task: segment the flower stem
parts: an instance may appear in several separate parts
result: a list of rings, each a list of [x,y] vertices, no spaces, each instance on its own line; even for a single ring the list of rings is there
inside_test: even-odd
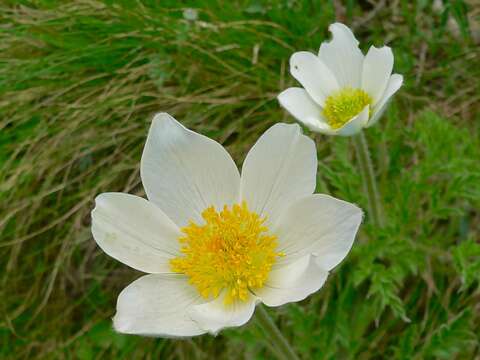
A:
[[[384,227],[384,221],[382,207],[375,177],[371,158],[366,137],[362,131],[357,135],[353,136],[353,141],[356,149],[357,159],[363,181],[364,191],[366,192],[368,200],[368,214],[375,225],[380,227]]]
[[[276,353],[279,359],[286,360],[299,360],[299,358],[296,354],[291,346],[286,339],[282,334],[268,313],[263,305],[257,306],[256,314],[257,314],[256,318],[265,332],[269,334],[270,338],[273,343],[273,347],[277,350]]]

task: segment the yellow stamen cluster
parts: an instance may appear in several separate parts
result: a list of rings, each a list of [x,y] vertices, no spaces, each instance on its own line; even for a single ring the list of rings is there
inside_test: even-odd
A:
[[[348,87],[332,94],[326,99],[323,111],[326,118],[330,126],[334,129],[338,129],[362,111],[366,105],[372,105],[372,98],[366,92],[361,89],[356,89]]]
[[[189,277],[189,282],[196,287],[202,297],[208,299],[217,297],[221,293],[225,293],[225,304],[229,304],[237,300],[248,300],[249,291],[263,286],[276,259],[284,254],[275,251],[277,247],[277,237],[268,233],[268,229],[265,225],[265,219],[248,209],[244,201],[241,205],[235,204],[231,208],[226,206],[218,213],[212,205],[201,213],[206,224],[198,225],[192,222],[187,226],[181,229],[183,236],[178,239],[182,246],[181,251],[183,256],[170,260],[170,266],[173,272],[185,274]]]

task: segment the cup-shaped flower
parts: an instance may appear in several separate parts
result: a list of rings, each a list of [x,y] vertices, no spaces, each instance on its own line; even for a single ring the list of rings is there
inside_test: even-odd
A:
[[[168,114],[162,113],[154,117],[141,160],[141,177],[148,199],[123,193],[102,193],[96,199],[96,206],[92,213],[92,233],[99,246],[112,257],[149,275],[142,276],[124,289],[119,296],[113,328],[124,333],[176,337],[215,333],[226,327],[240,326],[250,319],[257,303],[262,302],[270,307],[301,300],[322,287],[329,273],[349,252],[362,218],[362,211],[353,204],[325,195],[313,194],[316,184],[317,159],[314,142],[302,134],[299,125],[276,124],[266,131],[249,152],[244,162],[241,176],[232,158],[219,143],[187,129]]]
[[[318,56],[309,52],[303,51],[294,53],[290,59],[290,71],[293,76],[304,88],[294,87],[286,89],[278,97],[279,103],[297,119],[313,131],[331,135],[351,136],[365,127],[369,127],[376,123],[383,113],[390,98],[401,86],[403,81],[402,75],[392,73],[394,58],[391,48],[385,46],[381,48],[371,47],[365,56],[358,47],[359,43],[350,29],[342,23],[334,23],[328,28],[332,34],[332,40],[321,44]]]

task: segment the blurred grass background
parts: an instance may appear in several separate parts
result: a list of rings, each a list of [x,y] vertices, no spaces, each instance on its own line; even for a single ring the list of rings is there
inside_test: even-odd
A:
[[[296,83],[288,73],[288,57],[296,50],[317,51],[321,41],[329,37],[328,24],[341,20],[353,28],[364,51],[372,44],[393,46],[396,72],[404,74],[405,84],[378,125],[367,131],[389,225],[380,230],[371,225],[367,216],[350,256],[334,272],[322,290],[301,303],[287,305],[272,312],[278,324],[304,359],[480,359],[480,320],[480,100],[479,3],[474,0],[414,1],[204,1],[1,1],[0,6],[0,358],[13,359],[156,359],[268,359],[273,357],[253,319],[247,327],[187,340],[164,340],[114,334],[110,325],[119,291],[140,274],[103,254],[92,239],[89,225],[94,196],[105,191],[122,191],[144,195],[139,176],[139,161],[152,114],[165,110],[189,127],[224,143],[239,165],[261,132],[277,121],[294,121],[280,108],[275,98],[280,91]],[[350,139],[310,135],[316,138],[320,163],[317,190],[367,207]]]

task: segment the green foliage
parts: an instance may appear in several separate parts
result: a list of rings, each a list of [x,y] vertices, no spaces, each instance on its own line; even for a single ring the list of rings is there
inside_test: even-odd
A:
[[[461,352],[464,347],[468,347],[470,342],[474,344],[475,339],[475,335],[469,330],[470,326],[471,312],[466,310],[447,323],[441,325],[436,329],[433,332],[429,340],[422,349],[425,356],[445,359],[449,359]]]
[[[480,244],[472,240],[468,240],[463,242],[453,248],[453,254],[455,267],[457,271],[461,276],[462,286],[461,290],[465,290],[476,283],[480,283]]]
[[[275,309],[276,321],[304,359],[468,359],[478,357],[480,325],[479,301],[480,263],[480,119],[479,115],[480,67],[471,14],[479,10],[475,2],[450,0],[441,2],[423,1],[364,2],[260,1],[117,1],[22,1],[4,1],[0,6],[0,245],[1,287],[0,358],[61,358],[270,359],[273,353],[254,320],[246,327],[224,331],[217,337],[206,336],[185,340],[144,338],[115,334],[110,326],[117,294],[139,274],[102,254],[90,236],[89,218],[95,195],[104,191],[125,191],[143,195],[138,166],[151,115],[158,111],[168,111],[189,127],[224,143],[239,165],[258,136],[274,122],[293,121],[276,103],[276,94],[295,83],[288,71],[288,57],[296,50],[316,51],[327,35],[328,24],[338,19],[354,27],[364,49],[389,43],[395,52],[395,71],[404,74],[405,84],[380,122],[366,132],[377,174],[387,225],[383,230],[372,225],[367,214],[350,256],[334,270],[323,289],[305,301]],[[317,143],[319,162],[317,190],[367,207],[351,139],[319,136],[306,131]],[[187,7],[197,11],[197,18],[182,15]]]

